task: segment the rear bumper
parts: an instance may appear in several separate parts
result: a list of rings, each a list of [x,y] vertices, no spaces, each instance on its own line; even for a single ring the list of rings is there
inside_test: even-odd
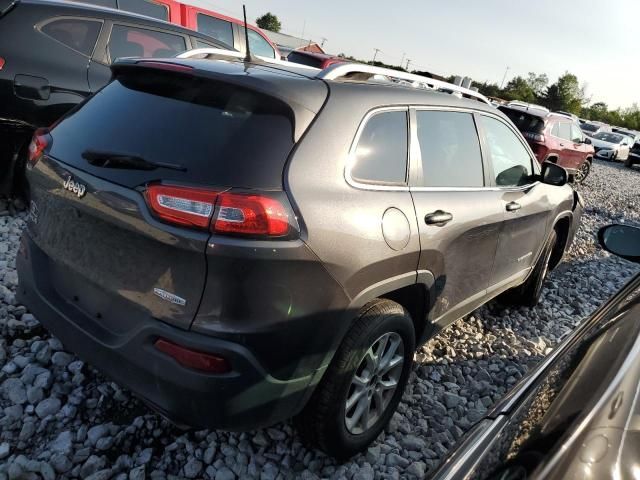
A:
[[[230,430],[248,430],[272,424],[294,416],[303,406],[313,383],[320,377],[321,369],[310,375],[285,381],[272,378],[247,347],[241,344],[178,328],[151,318],[135,320],[130,329],[114,328],[82,310],[76,305],[60,297],[49,279],[50,260],[25,232],[22,238],[17,264],[19,275],[18,299],[30,309],[44,326],[61,340],[68,349],[98,368],[115,381],[127,387],[174,422],[199,427],[212,427]],[[183,367],[172,358],[152,346],[159,337],[189,348],[212,353],[226,358],[232,366],[232,373],[216,375],[203,373]]]

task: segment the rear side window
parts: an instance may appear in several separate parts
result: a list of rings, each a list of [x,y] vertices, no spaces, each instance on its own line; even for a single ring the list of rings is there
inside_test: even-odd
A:
[[[197,16],[197,30],[200,32],[217,39],[229,46],[234,46],[232,25],[230,22],[207,15],[198,13]]]
[[[41,27],[41,32],[56,40],[70,48],[87,56],[91,56],[97,40],[101,27],[102,23],[98,21],[81,19],[63,19],[50,22]]]
[[[168,6],[145,0],[118,0],[119,8],[123,10],[147,16],[160,20],[169,21],[169,15]]]
[[[123,25],[113,25],[111,34],[108,45],[108,49],[111,61],[124,57],[143,57],[162,58],[171,57],[186,50],[186,43],[184,37],[178,35],[162,32]]]
[[[532,159],[527,150],[512,130],[496,119],[482,115],[480,120],[490,154],[496,186],[522,186],[530,183],[533,173]]]
[[[131,188],[152,181],[162,180],[212,186],[281,189],[284,166],[293,147],[293,113],[288,105],[267,95],[225,83],[200,78],[150,70],[136,73],[123,73],[60,123],[52,130],[53,142],[50,152],[53,157],[96,176]],[[179,165],[184,171],[165,168],[145,170],[106,167],[91,162],[87,153],[92,151],[137,156],[149,162]]]
[[[406,183],[407,162],[408,154],[407,146],[408,142],[407,111],[389,111],[376,114],[369,119],[361,133],[352,161],[351,176],[354,180],[364,183],[402,185]]]
[[[416,111],[417,133],[422,159],[423,182],[418,186],[433,187],[480,187],[484,186],[483,168],[479,140],[472,114],[467,113],[438,111]]]
[[[250,50],[252,54],[265,57],[271,58],[275,58],[275,51],[268,41],[255,31],[249,28],[248,34]],[[241,33],[244,37],[244,26],[241,29]]]
[[[541,133],[544,128],[544,120],[536,115],[529,114],[529,113],[507,107],[498,107],[514,124],[521,132]]]

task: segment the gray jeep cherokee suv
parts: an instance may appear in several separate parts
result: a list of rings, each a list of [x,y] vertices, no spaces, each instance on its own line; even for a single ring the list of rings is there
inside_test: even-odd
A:
[[[566,183],[566,172],[553,164],[540,169],[526,142],[509,120],[472,91],[414,88],[405,80],[383,81],[371,67],[342,64],[321,70],[237,60],[185,59],[149,60],[127,59],[113,65],[113,81],[49,130],[36,131],[28,157],[31,211],[18,258],[19,298],[70,349],[127,387],[176,423],[236,430],[252,429],[293,417],[303,439],[337,457],[347,457],[365,448],[384,428],[400,400],[411,369],[415,349],[438,330],[500,294],[509,303],[535,305],[548,269],[557,265],[573,237],[582,210],[580,197]]]

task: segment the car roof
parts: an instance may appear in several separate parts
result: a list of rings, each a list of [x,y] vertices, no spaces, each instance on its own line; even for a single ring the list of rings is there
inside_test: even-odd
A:
[[[57,8],[71,12],[85,14],[92,14],[98,17],[128,21],[135,21],[135,23],[146,24],[150,26],[160,27],[187,35],[204,38],[211,42],[225,47],[231,50],[236,50],[213,37],[184,27],[179,25],[136,13],[126,11],[103,6],[86,3],[80,1],[48,0],[18,0],[19,4],[41,5],[42,6]]]

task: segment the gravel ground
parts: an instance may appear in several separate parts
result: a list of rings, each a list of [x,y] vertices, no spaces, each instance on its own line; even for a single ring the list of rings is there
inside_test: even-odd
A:
[[[349,478],[360,480],[375,478],[424,478],[471,425],[587,315],[625,283],[639,268],[605,253],[595,246],[594,233],[599,226],[615,221],[640,222],[640,170],[631,171],[620,166],[596,161],[592,174],[582,189],[588,206],[577,239],[562,265],[550,275],[541,304],[534,309],[501,310],[495,303],[484,306],[442,332],[418,352],[416,367],[402,402],[388,429],[368,451],[341,465],[317,451],[304,449],[289,423],[262,430],[243,434],[216,431],[180,432],[144,406],[127,391],[109,381],[65,349],[57,339],[48,334],[25,308],[16,304],[13,291],[16,285],[15,256],[26,213],[19,212],[21,205],[0,203],[0,479],[73,478],[105,479],[182,478],[232,479],[237,478]]]

